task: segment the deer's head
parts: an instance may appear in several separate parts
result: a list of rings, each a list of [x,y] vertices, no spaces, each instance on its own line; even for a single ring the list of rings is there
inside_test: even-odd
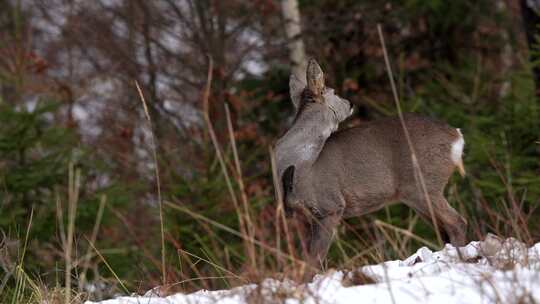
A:
[[[310,113],[321,112],[327,112],[334,117],[336,123],[338,124],[352,114],[352,107],[349,101],[336,95],[333,89],[325,86],[325,79],[324,74],[321,68],[315,60],[311,59],[308,63],[306,71],[306,78],[307,84],[296,75],[291,74],[289,85],[290,87],[290,94],[292,102],[295,108],[296,115],[296,119],[301,119],[302,116],[311,117]]]
[[[277,172],[281,179],[286,211],[301,206],[303,201],[308,200],[307,193],[299,193],[296,189],[300,183],[309,183],[310,170],[317,159],[327,140],[330,136],[347,117],[351,115],[352,109],[350,102],[336,95],[334,90],[325,86],[324,73],[315,60],[311,59],[308,64],[306,72],[306,82],[301,81],[296,75],[292,74],[290,80],[290,95],[297,114],[293,124],[283,137],[278,140],[276,147]]]

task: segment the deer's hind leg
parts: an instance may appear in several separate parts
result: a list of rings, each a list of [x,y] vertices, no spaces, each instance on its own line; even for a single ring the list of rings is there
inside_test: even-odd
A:
[[[404,203],[419,213],[425,220],[433,225],[433,221],[430,210],[429,204],[431,203],[434,216],[437,224],[437,228],[444,230],[450,239],[451,244],[455,246],[462,246],[466,244],[466,231],[467,223],[465,219],[452,207],[450,205],[441,193],[429,196],[430,202],[426,201],[425,195],[416,195],[413,197],[409,197],[403,198]]]

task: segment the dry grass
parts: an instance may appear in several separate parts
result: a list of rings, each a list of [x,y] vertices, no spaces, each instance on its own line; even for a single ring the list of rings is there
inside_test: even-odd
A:
[[[158,201],[159,211],[160,229],[161,251],[161,259],[162,283],[163,285],[167,284],[166,260],[165,255],[165,238],[164,233],[163,210],[161,192],[161,188],[159,168],[157,152],[157,146],[155,137],[153,131],[152,120],[150,115],[148,109],[144,95],[137,81],[135,83],[144,111],[147,122],[149,126],[151,137],[151,146],[152,154],[154,162],[154,166],[156,182],[156,189]]]
[[[242,172],[241,159],[237,147],[229,111],[226,107],[227,128],[231,153],[227,154],[217,139],[212,122],[208,114],[208,100],[211,91],[212,71],[212,61],[210,60],[207,83],[202,97],[205,120],[211,144],[217,157],[230,199],[234,206],[239,228],[235,229],[192,210],[182,202],[162,200],[161,195],[155,138],[152,143],[155,166],[156,183],[160,212],[161,260],[145,250],[141,249],[152,264],[161,269],[161,284],[154,291],[162,296],[177,291],[192,291],[202,288],[211,289],[224,283],[230,287],[261,282],[264,278],[287,279],[299,284],[309,270],[302,259],[304,252],[301,221],[285,219],[281,197],[275,174],[273,152],[269,150],[269,158],[275,186],[275,220],[272,240],[262,237],[269,229],[254,216],[254,209],[250,205]],[[60,197],[57,201],[57,214],[65,264],[64,283],[52,288],[40,283],[40,278],[33,278],[24,271],[24,254],[30,233],[31,219],[29,223],[22,252],[12,273],[16,281],[15,290],[11,298],[13,303],[80,303],[88,297],[93,297],[84,286],[88,283],[87,272],[98,265],[105,265],[115,279],[97,278],[102,282],[114,286],[118,286],[116,290],[128,294],[132,291],[116,273],[105,257],[104,253],[96,245],[107,197],[101,197],[98,213],[91,236],[84,241],[89,245],[83,257],[76,257],[80,243],[74,242],[80,173],[71,166],[69,176],[70,185],[68,194],[67,227],[63,227],[64,213]],[[341,231],[352,237],[344,240],[339,234],[335,244],[334,257],[331,266],[340,269],[355,269],[362,265],[384,262],[389,256],[408,257],[411,253],[411,249],[421,244],[437,250],[440,246],[414,232],[418,224],[418,217],[412,213],[407,219],[408,227],[399,227],[382,220],[365,220],[361,222],[361,235],[358,228],[345,223]],[[508,179],[508,172],[499,169],[501,179],[507,186],[507,197],[501,200],[499,208],[491,207],[478,192],[478,201],[486,217],[483,221],[470,221],[471,228],[476,238],[481,240],[487,230],[506,236],[513,235],[529,244],[535,240],[529,230],[529,220],[534,210],[524,211],[524,203],[514,192]],[[216,236],[212,247],[204,248],[203,255],[186,251],[178,241],[168,236],[164,228],[163,212],[179,212],[195,221],[209,233]],[[372,284],[374,280],[360,271],[352,270],[342,284],[349,286]],[[220,230],[240,240],[243,245],[243,253],[235,252],[215,234],[215,230]],[[167,264],[165,249],[167,245],[176,249],[178,264],[186,268],[174,269]],[[298,296],[291,290],[279,290],[273,296],[277,302],[286,298]],[[391,83],[398,107],[399,101],[385,49],[385,55]],[[255,290],[249,297],[252,302],[262,301],[262,295]],[[240,269],[234,260],[239,256],[246,257],[246,261]],[[3,277],[0,287],[1,291],[10,277]],[[147,108],[142,92],[137,85],[143,106]],[[146,118],[151,130],[151,118],[145,109]],[[77,274],[77,286],[73,286],[73,274]],[[508,262],[502,268],[512,267],[516,263]],[[459,204],[464,204],[457,195],[457,191],[453,191]],[[419,184],[422,184],[422,173],[418,172]],[[440,243],[441,239],[436,228],[436,238]],[[385,40],[381,34],[381,44]]]
[[[408,146],[411,157],[412,164],[415,172],[415,180],[420,192],[423,194],[429,208],[429,212],[439,245],[443,244],[442,238],[440,234],[439,227],[434,211],[432,202],[427,189],[423,174],[420,167],[415,149],[411,139],[409,131],[406,125],[401,107],[401,103],[398,95],[390,62],[381,25],[377,24],[377,29],[383,51],[387,72],[393,95],[395,104],[401,124]]]
[[[220,281],[231,287],[260,282],[265,278],[287,279],[300,282],[306,270],[301,258],[303,253],[296,234],[289,230],[292,223],[284,218],[278,194],[275,205],[278,218],[274,233],[275,242],[271,243],[258,237],[266,229],[263,224],[252,220],[250,226],[250,231],[237,229],[227,226],[192,210],[180,202],[163,202],[164,212],[179,212],[194,219],[210,231],[221,230],[240,239],[246,246],[245,253],[248,258],[242,269],[235,268],[231,253],[226,246],[216,246],[204,256],[183,250],[181,246],[176,246],[181,265],[187,265],[187,269],[166,269],[173,280],[156,288],[156,293],[164,295],[178,291],[188,291],[203,288],[211,289]],[[66,269],[70,269],[70,279],[64,279],[69,283],[60,287],[50,288],[24,272],[24,265],[21,260],[13,276],[17,279],[17,288],[12,303],[80,303],[89,296],[83,286],[87,282],[85,273],[96,263],[105,265],[116,278],[111,283],[120,286],[123,292],[129,295],[130,291],[121,278],[115,275],[115,271],[95,244],[99,229],[101,217],[97,218],[92,234],[86,241],[92,250],[87,252],[82,258],[73,257],[73,252],[80,251],[73,249],[67,250],[76,228],[74,218],[76,210],[77,174],[73,174],[70,178],[74,181],[68,204],[68,224],[65,236],[65,259]],[[413,247],[422,244],[434,249],[441,247],[416,234],[417,216],[411,216],[407,228],[399,227],[382,220],[371,221],[363,221],[367,226],[362,235],[348,229],[346,222],[344,229],[355,233],[356,239],[344,239],[340,237],[336,240],[334,253],[339,253],[340,257],[332,262],[332,266],[340,269],[355,269],[359,266],[384,261],[389,258],[389,251],[401,258],[409,256]],[[471,222],[472,228],[476,234],[480,234],[484,226],[506,236],[511,229],[517,237],[529,243],[533,241],[527,225],[531,212],[525,213],[519,200],[513,199],[501,200],[500,207],[504,212],[498,212],[486,203],[482,207],[487,217],[485,222]],[[360,272],[353,270],[343,283],[346,287],[374,283],[373,279]],[[253,212],[252,207],[239,204],[237,209],[239,222],[247,223],[246,215]],[[277,301],[289,297],[297,297],[291,290],[279,290],[272,297]],[[266,296],[253,291],[249,297],[255,303]],[[79,272],[77,286],[72,286],[71,274]],[[99,207],[101,215],[106,201],[103,197]],[[238,185],[241,175],[235,172],[234,180]],[[63,221],[63,212],[59,210],[59,223]],[[503,268],[510,268],[516,264],[506,263]],[[242,191],[240,187],[230,187],[234,191]],[[165,240],[174,246],[174,240]],[[250,257],[250,252],[254,252],[254,256]],[[95,255],[98,259],[90,259]]]

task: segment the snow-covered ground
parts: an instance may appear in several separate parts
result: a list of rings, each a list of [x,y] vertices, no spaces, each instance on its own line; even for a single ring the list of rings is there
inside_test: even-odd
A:
[[[471,243],[460,249],[461,258],[454,247],[447,245],[443,250],[434,252],[424,247],[408,258],[402,261],[390,261],[376,265],[363,266],[357,270],[373,280],[355,280],[352,272],[330,271],[323,275],[316,275],[310,284],[297,285],[289,281],[264,280],[260,285],[251,284],[227,290],[213,291],[202,290],[191,294],[177,294],[162,298],[155,296],[150,292],[146,296],[130,297],[122,297],[101,302],[103,304],[180,304],[217,303],[226,304],[249,303],[285,303],[289,304],[306,303],[439,303],[540,303],[540,243],[528,248],[522,243],[512,238],[503,240],[489,234],[484,241]]]

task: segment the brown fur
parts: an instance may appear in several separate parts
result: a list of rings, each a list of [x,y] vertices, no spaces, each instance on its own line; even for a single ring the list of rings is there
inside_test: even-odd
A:
[[[446,124],[420,115],[406,114],[404,119],[427,191],[428,201],[418,182],[412,160],[412,155],[401,124],[398,118],[387,118],[368,123],[361,126],[331,133],[349,114],[350,105],[344,106],[348,101],[329,93],[324,96],[322,103],[302,103],[297,100],[295,104],[304,104],[292,127],[276,144],[276,157],[280,179],[285,174],[288,180],[283,180],[284,200],[288,209],[307,210],[312,214],[312,218],[308,261],[317,265],[324,259],[336,227],[342,219],[370,213],[397,201],[401,201],[415,210],[430,223],[429,201],[432,205],[438,226],[443,228],[454,245],[464,245],[466,221],[448,203],[443,194],[449,178],[456,167],[462,171],[462,162],[455,163],[451,158],[451,145],[461,137],[457,129],[450,127]],[[292,91],[302,86],[297,83],[291,86],[291,96],[303,96]],[[308,82],[311,76],[307,73]]]

